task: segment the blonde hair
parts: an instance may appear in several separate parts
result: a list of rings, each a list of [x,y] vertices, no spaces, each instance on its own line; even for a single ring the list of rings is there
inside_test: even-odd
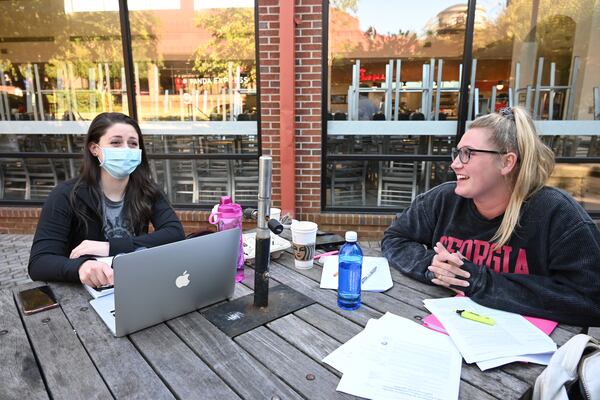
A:
[[[554,165],[554,153],[540,140],[532,119],[526,110],[520,107],[502,109],[499,113],[493,113],[480,117],[473,121],[469,128],[482,128],[490,130],[492,142],[497,146],[499,151],[516,153],[518,158],[515,167],[509,176],[513,189],[501,223],[492,240],[499,247],[507,244],[519,223],[520,211],[523,204],[530,196],[542,188],[553,171]]]

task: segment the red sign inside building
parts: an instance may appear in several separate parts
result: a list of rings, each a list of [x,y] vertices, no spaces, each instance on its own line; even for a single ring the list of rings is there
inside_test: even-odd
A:
[[[385,81],[385,74],[367,74],[365,68],[360,68],[360,73],[359,80],[362,81]]]

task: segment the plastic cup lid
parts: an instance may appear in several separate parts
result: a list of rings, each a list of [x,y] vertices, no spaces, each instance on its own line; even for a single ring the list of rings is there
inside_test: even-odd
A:
[[[309,232],[318,230],[318,226],[316,223],[308,221],[294,221],[291,226],[291,230],[299,232],[297,231]]]

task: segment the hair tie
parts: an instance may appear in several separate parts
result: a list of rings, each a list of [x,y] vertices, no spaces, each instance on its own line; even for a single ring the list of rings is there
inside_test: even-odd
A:
[[[511,107],[506,107],[499,110],[499,114],[504,117],[512,121],[515,121],[515,119],[513,111]]]

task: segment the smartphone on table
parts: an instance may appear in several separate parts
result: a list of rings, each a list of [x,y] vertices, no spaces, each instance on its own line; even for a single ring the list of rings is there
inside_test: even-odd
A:
[[[23,312],[28,315],[41,311],[51,309],[57,307],[58,303],[51,289],[48,285],[42,286],[22,291],[18,293],[23,308]]]

